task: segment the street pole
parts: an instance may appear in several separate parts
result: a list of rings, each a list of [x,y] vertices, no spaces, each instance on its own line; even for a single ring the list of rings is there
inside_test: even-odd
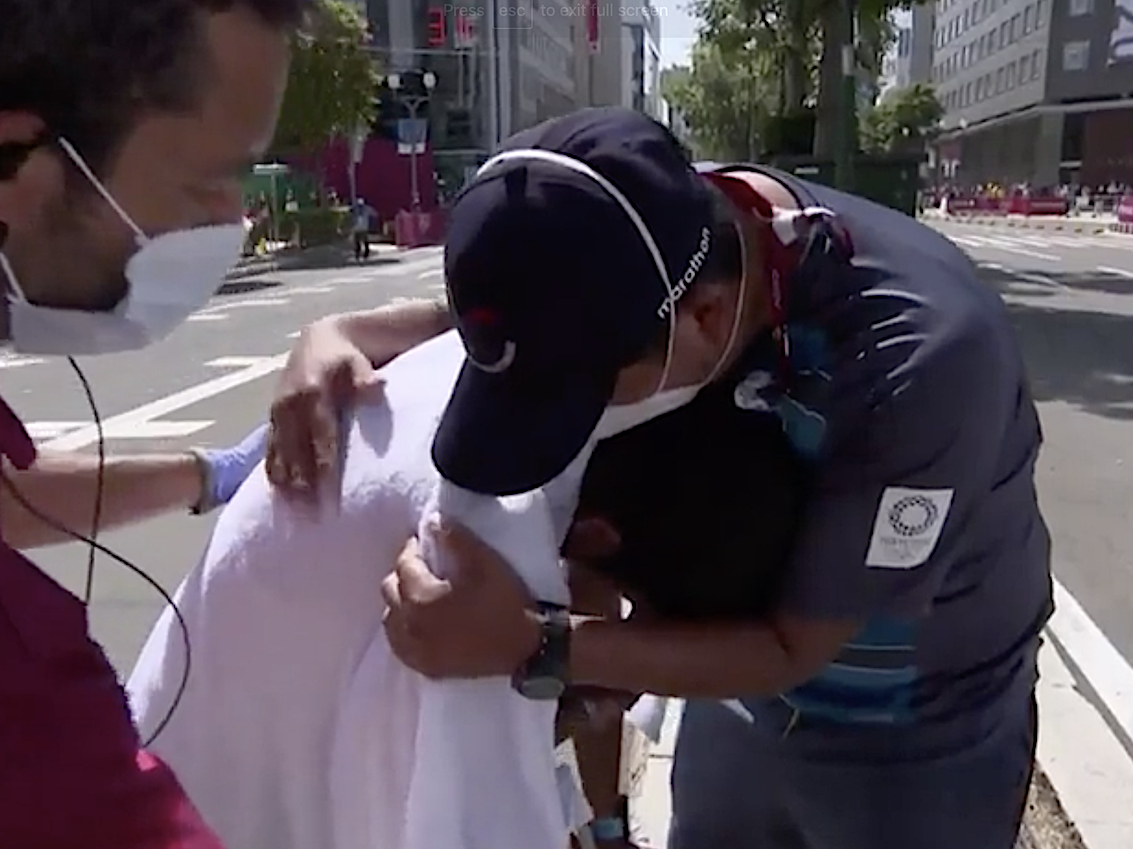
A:
[[[489,156],[496,151],[500,136],[499,74],[498,57],[498,42],[497,33],[498,21],[497,0],[490,0],[488,5],[489,13],[487,24],[487,50],[488,98],[488,127],[484,146]]]
[[[419,187],[417,161],[417,141],[416,134],[418,109],[425,98],[414,97],[405,99],[409,111],[411,125],[414,134],[411,140],[410,162],[411,168],[411,200],[413,211],[416,212],[420,207]]]
[[[856,19],[855,0],[844,0],[845,28],[845,39],[841,45],[842,84],[840,95],[840,127],[835,164],[835,182],[838,189],[852,193],[855,188],[854,161],[858,146],[857,117],[857,94]]]

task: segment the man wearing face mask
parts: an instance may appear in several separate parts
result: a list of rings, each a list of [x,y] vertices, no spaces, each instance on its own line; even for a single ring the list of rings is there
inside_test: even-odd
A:
[[[441,581],[409,550],[385,586],[387,635],[401,660],[432,678],[508,675],[533,698],[557,694],[568,683],[688,698],[674,772],[674,847],[742,846],[865,849],[972,846],[1011,849],[1022,815],[1035,744],[1034,688],[1039,634],[1052,609],[1048,535],[1035,499],[1034,466],[1042,435],[1004,305],[977,278],[968,259],[943,237],[895,211],[758,166],[703,166],[698,177],[662,127],[622,109],[578,113],[519,135],[455,202],[445,257],[450,298],[470,357],[433,445],[437,467],[461,487],[491,494],[536,487],[557,473],[614,414],[630,424],[685,402],[697,386],[713,381],[692,403],[779,421],[812,476],[799,532],[773,612],[760,622],[628,621],[549,613],[535,605],[488,547],[469,556],[468,573],[492,580]],[[744,255],[743,282],[700,277],[716,248],[708,193],[724,194],[733,209]],[[759,556],[758,539],[734,554],[734,569]],[[687,439],[730,438],[708,423]],[[601,831],[613,843],[625,838],[617,823]]]
[[[289,39],[308,8],[306,0],[56,0],[5,0],[0,22],[0,277],[6,289],[0,327],[11,350],[38,355],[90,355],[139,349],[166,336],[214,293],[240,253],[240,178],[271,140],[287,73]],[[143,751],[115,673],[88,633],[85,607],[5,544],[0,549],[0,829],[4,845],[50,849],[96,846],[118,849],[219,846],[166,765]],[[215,465],[185,457],[126,462],[107,470],[108,512],[113,523],[135,519],[165,508],[226,497],[228,487],[202,485]],[[14,487],[52,518],[69,524],[73,511],[59,501],[89,506],[95,475],[90,462],[58,460],[32,470],[36,448],[13,413],[0,404],[0,452],[17,470]],[[3,528],[23,547],[55,539],[19,529],[33,517],[6,509]],[[236,453],[255,454],[255,438]],[[72,524],[81,531],[89,516]]]

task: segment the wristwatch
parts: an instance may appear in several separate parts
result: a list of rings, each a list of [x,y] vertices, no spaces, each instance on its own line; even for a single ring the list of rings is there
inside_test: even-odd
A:
[[[568,677],[570,630],[570,620],[569,611],[566,607],[546,602],[538,602],[535,612],[541,627],[541,638],[539,648],[512,676],[512,686],[518,693],[531,700],[558,700],[566,690]]]
[[[195,463],[201,479],[201,495],[198,501],[190,507],[190,513],[195,516],[204,515],[210,512],[218,506],[212,498],[213,486],[213,470],[203,449],[193,447],[188,450]]]

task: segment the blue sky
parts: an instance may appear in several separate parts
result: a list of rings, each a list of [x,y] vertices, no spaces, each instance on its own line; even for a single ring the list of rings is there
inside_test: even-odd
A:
[[[655,0],[652,4],[658,11],[660,17],[662,66],[666,67],[687,62],[690,50],[695,38],[695,21],[687,11],[687,0]]]

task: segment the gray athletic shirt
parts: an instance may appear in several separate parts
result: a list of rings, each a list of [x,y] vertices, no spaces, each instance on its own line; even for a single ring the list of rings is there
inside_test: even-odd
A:
[[[999,296],[980,280],[968,257],[939,233],[894,210],[780,173],[766,171],[790,188],[803,206],[821,206],[836,213],[837,228],[822,227],[785,294],[790,357],[785,370],[770,339],[757,340],[748,351],[736,382],[735,403],[756,413],[775,412],[796,449],[810,460],[814,479],[788,575],[783,605],[791,613],[815,619],[857,619],[866,626],[820,675],[781,697],[805,716],[833,722],[905,724],[980,712],[1007,692],[1032,685],[1037,637],[1052,611],[1049,538],[1037,502],[1033,470],[1041,442],[1040,427],[1009,316]],[[841,228],[849,235],[853,257],[845,256]]]

